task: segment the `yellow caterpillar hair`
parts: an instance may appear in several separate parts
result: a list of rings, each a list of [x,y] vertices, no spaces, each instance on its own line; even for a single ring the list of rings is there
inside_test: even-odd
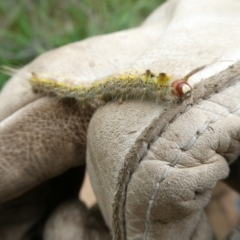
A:
[[[42,75],[41,74],[33,73],[30,79],[30,82],[35,92],[40,92],[46,94],[53,94],[60,97],[67,97],[74,98],[79,102],[84,104],[93,100],[99,100],[102,102],[106,102],[114,100],[143,99],[153,100],[157,102],[161,100],[171,100],[180,101],[191,96],[192,88],[187,82],[189,76],[202,69],[202,67],[193,71],[182,79],[174,80],[164,73],[156,74],[152,73],[150,70],[146,70],[144,74],[128,74],[112,76],[102,81],[97,81],[89,85],[73,85],[60,81],[56,78]]]

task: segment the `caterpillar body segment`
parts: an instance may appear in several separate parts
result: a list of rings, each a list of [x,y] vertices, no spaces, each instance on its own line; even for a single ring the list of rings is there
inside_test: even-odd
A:
[[[171,77],[164,73],[156,74],[147,69],[144,74],[126,74],[109,77],[101,81],[96,81],[91,84],[73,85],[70,80],[64,81],[64,79],[59,80],[59,77],[46,76],[36,73],[32,73],[30,80],[30,82],[35,92],[40,92],[46,94],[52,94],[59,97],[70,97],[75,99],[84,104],[93,100],[98,100],[101,102],[105,102],[117,100],[139,99],[143,100],[145,99],[152,100],[157,102],[162,101],[176,101],[178,102],[190,97],[192,90],[191,86],[187,83],[188,77],[195,73],[189,74],[184,79],[173,80]]]

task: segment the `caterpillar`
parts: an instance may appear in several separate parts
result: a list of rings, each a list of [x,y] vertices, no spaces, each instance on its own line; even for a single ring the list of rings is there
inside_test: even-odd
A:
[[[149,70],[147,70],[142,74],[132,73],[120,75],[112,76],[100,81],[96,81],[91,84],[74,85],[67,83],[69,80],[65,81],[66,79],[44,74],[33,73],[29,79],[33,89],[35,92],[47,94],[53,94],[59,97],[66,97],[75,98],[78,102],[83,104],[95,100],[100,100],[100,102],[106,102],[116,100],[122,101],[130,99],[152,100],[158,102],[162,100],[167,101],[172,100],[178,102],[190,97],[192,92],[192,87],[187,82],[189,77],[204,68],[203,66],[192,71],[183,78],[175,80],[165,73],[156,74]]]

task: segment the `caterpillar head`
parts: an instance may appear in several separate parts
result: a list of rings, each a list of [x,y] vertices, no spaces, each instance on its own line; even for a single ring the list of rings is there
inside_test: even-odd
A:
[[[183,99],[191,97],[192,89],[190,85],[186,82],[181,80],[177,80],[173,82],[171,86],[174,88],[174,93],[181,99]]]

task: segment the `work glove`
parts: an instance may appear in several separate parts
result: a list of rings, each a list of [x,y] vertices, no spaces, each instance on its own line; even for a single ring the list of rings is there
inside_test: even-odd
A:
[[[240,2],[236,0],[170,0],[154,11],[139,27],[106,35],[94,37],[50,51],[42,55],[20,70],[7,82],[0,95],[0,239],[24,240],[42,238],[47,240],[96,239],[171,239],[214,240],[213,230],[209,223],[204,210],[211,197],[211,191],[219,180],[227,178],[226,182],[236,190],[240,191],[239,183],[240,127],[240,30]],[[65,90],[62,96],[52,88],[50,92],[42,90],[38,94],[28,81],[34,76],[53,76],[56,82],[60,81],[54,76],[63,76],[65,87],[70,84],[80,86],[93,83],[111,76],[118,80],[118,74],[136,73],[140,77],[146,74],[146,70],[155,73],[166,73],[169,79],[179,79],[190,87],[189,94],[185,97],[183,88],[168,85],[161,94],[161,99],[141,99],[138,94],[132,99],[121,100],[121,90],[116,102],[81,104],[77,97],[71,99]],[[91,181],[103,219],[97,211],[90,211],[78,198],[84,174],[84,167],[86,163]],[[232,234],[232,238],[238,234],[236,229]]]

